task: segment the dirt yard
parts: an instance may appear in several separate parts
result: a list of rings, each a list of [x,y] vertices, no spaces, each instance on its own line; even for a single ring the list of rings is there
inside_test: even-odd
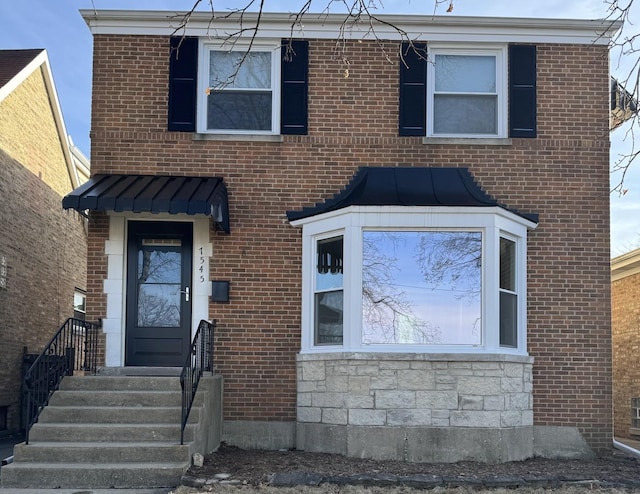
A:
[[[342,493],[346,494],[367,493],[386,493],[395,494],[418,492],[409,485],[419,484],[423,490],[428,487],[434,494],[445,492],[464,493],[467,488],[476,493],[487,487],[493,488],[490,492],[496,494],[502,486],[528,493],[549,493],[549,489],[566,494],[607,488],[607,492],[614,492],[613,488],[626,488],[620,492],[640,491],[640,459],[615,451],[590,461],[574,460],[552,460],[540,458],[494,465],[472,462],[463,462],[452,464],[431,464],[349,458],[338,455],[297,451],[272,451],[244,450],[223,445],[218,451],[206,456],[203,467],[190,469],[187,473],[185,485],[174,493],[181,494],[196,492],[253,492],[286,494],[294,492],[305,493]],[[426,485],[411,481],[411,479],[431,479]],[[295,485],[296,480],[305,485]]]

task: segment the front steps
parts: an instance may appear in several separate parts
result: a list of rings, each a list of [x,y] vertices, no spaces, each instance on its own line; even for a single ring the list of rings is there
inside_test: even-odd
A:
[[[203,378],[194,403],[185,432],[185,445],[180,445],[181,394],[179,378],[174,376],[142,376],[98,375],[99,376],[65,377],[29,434],[29,445],[22,443],[15,446],[13,463],[0,469],[2,488],[132,488],[175,487],[188,467],[194,452],[206,453],[216,448],[202,436],[210,436],[211,408],[218,408],[210,402],[219,399],[206,391],[213,377]]]

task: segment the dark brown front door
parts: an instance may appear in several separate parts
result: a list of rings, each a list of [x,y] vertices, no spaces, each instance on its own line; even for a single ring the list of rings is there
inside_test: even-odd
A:
[[[187,222],[154,222],[131,221],[128,225],[125,366],[183,366],[190,343],[191,309],[192,224]]]

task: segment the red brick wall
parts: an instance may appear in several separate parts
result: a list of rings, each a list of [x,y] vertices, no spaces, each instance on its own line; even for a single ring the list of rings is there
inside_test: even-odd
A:
[[[640,347],[640,274],[635,274],[612,282],[612,315],[613,337],[613,384],[614,433],[618,437],[638,439],[628,434],[631,423],[630,403],[632,398],[640,397],[640,370],[638,366]]]
[[[595,449],[608,447],[612,438],[609,280],[608,67],[606,47],[542,45],[538,48],[538,139],[515,139],[505,146],[437,144],[422,144],[422,138],[397,137],[398,66],[387,63],[374,42],[348,43],[350,77],[344,78],[344,64],[332,58],[333,41],[310,40],[309,136],[284,136],[282,142],[193,141],[191,134],[166,132],[168,63],[168,41],[160,37],[94,36],[94,76],[92,140],[92,172],[222,175],[228,185],[232,234],[228,236],[212,233],[215,253],[211,263],[211,278],[232,280],[231,303],[211,305],[211,317],[219,320],[216,344],[217,365],[225,378],[225,415],[228,420],[295,420],[295,356],[300,340],[301,232],[287,224],[284,211],[309,205],[342,189],[359,166],[467,166],[487,191],[511,207],[540,214],[540,226],[529,236],[529,347],[534,361],[535,424],[577,426]],[[88,299],[90,317],[105,316],[100,278],[105,273],[104,241],[107,236],[105,219],[100,215],[91,226],[93,251],[89,261],[90,289],[98,291]],[[386,43],[388,53],[398,53],[393,43]]]

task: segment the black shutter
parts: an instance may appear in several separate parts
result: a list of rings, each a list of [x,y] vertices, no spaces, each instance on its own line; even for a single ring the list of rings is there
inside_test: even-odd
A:
[[[402,54],[400,58],[399,93],[399,136],[426,136],[426,97],[427,47],[426,43],[413,43],[412,47],[408,42],[403,42],[402,47]]]
[[[509,137],[535,138],[537,134],[536,119],[536,45],[509,45]]]
[[[281,43],[281,121],[281,134],[306,135],[308,131],[308,113],[307,109],[308,91],[308,41],[283,39]],[[291,50],[287,50],[290,43]]]
[[[187,37],[177,36],[170,39],[171,50],[169,68],[168,120],[168,131],[196,132],[196,102],[197,80],[198,46],[198,37]]]

